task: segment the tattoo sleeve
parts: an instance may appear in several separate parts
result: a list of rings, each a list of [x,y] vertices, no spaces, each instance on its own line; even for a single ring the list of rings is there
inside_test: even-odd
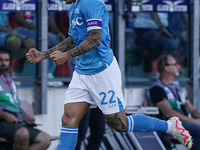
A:
[[[91,30],[87,33],[89,33],[89,36],[80,44],[76,47],[75,47],[72,49],[68,51],[67,52],[67,53],[69,57],[70,58],[78,56],[88,52],[94,49],[100,45],[101,43],[101,29],[94,29],[96,30]]]
[[[44,59],[46,59],[50,58],[50,54],[55,51],[58,50],[64,52],[68,51],[73,48],[75,47],[73,41],[73,39],[71,35],[69,35],[68,38],[63,41],[54,47],[51,48],[47,50],[42,52],[44,55]]]
[[[117,117],[117,114],[111,117],[107,118],[108,123],[110,126],[111,127],[116,130],[116,131],[121,132],[125,131],[125,125],[119,117]]]

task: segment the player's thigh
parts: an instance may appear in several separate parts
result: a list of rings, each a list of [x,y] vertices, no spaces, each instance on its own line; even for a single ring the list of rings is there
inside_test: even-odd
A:
[[[84,115],[87,111],[90,106],[90,104],[86,102],[77,102],[75,103],[68,103],[64,105],[64,113],[62,119],[63,126],[64,125],[69,126],[76,127],[78,126],[80,121],[83,117]]]

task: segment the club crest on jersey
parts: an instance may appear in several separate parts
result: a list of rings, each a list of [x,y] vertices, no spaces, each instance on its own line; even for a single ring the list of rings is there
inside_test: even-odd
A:
[[[76,17],[78,18],[74,18],[72,21],[72,27],[73,29],[76,25],[81,26],[83,23],[83,19],[80,17]]]

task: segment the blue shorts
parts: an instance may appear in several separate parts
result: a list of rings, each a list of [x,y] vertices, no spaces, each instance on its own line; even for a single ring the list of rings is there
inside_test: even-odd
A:
[[[7,38],[10,34],[11,33],[1,32],[0,33],[0,45],[1,47],[5,47],[6,45],[6,40]],[[28,37],[22,34],[20,34],[23,38],[27,38]]]

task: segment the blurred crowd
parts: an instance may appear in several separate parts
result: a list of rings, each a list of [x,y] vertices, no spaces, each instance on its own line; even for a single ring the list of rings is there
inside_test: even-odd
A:
[[[133,12],[126,16],[125,51],[125,75],[128,77],[132,77],[157,78],[159,74],[156,67],[158,57],[164,54],[173,54],[177,58],[178,62],[181,66],[181,75],[187,77],[189,48],[188,39],[188,13],[148,13],[144,12],[134,13]],[[13,58],[11,70],[13,75],[23,74],[26,62],[25,57],[25,53],[32,47],[36,47],[36,14],[33,12],[12,12],[0,11],[0,35],[2,39],[0,43],[0,46],[5,46],[11,50]],[[48,25],[49,29],[48,38],[48,49],[56,45],[68,36],[69,21],[67,12],[48,12]],[[48,78],[54,78],[54,76],[70,76],[70,67],[74,65],[70,61],[60,66],[56,66],[52,61],[48,60]],[[48,86],[60,86],[64,83],[55,81],[53,82],[48,82]],[[114,27],[110,25],[110,31],[113,31]],[[112,17],[109,22],[113,22]]]
[[[13,76],[23,74],[26,62],[25,55],[29,50],[31,48],[36,47],[36,16],[35,12],[25,11],[27,12],[15,12],[1,11],[0,14],[0,33],[1,39],[0,46],[2,46],[6,47],[11,50],[13,59],[11,65],[11,71]],[[49,48],[53,47],[66,38],[69,26],[69,23],[68,16],[67,12],[61,13],[57,13],[49,12],[48,15],[48,48]],[[48,60],[48,75],[47,73],[48,78],[54,78],[55,74],[62,75],[70,75],[68,67],[67,66],[68,72],[64,72],[62,71],[62,67],[58,68],[57,67],[51,60]],[[58,81],[49,81],[47,86],[62,86],[63,84],[62,82]],[[68,64],[64,64],[65,67]],[[26,63],[29,65],[31,64]]]
[[[178,60],[178,62],[181,66],[181,75],[187,76],[187,72],[186,68],[188,67],[187,63],[188,54],[188,13],[154,13],[140,12],[138,13],[133,13],[129,14],[126,20],[126,45],[125,43],[126,49],[126,77],[148,77],[156,78],[160,75],[157,70],[157,60],[159,56],[166,54],[171,54],[175,56]]]

